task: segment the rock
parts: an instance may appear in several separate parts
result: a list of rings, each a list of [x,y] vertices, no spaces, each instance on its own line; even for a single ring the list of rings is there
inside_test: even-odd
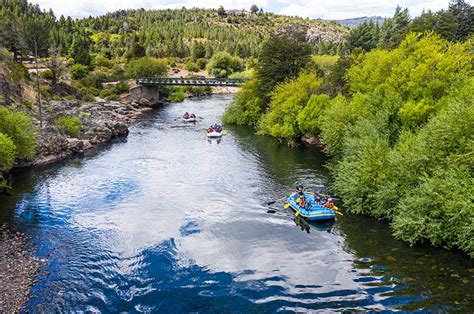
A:
[[[114,136],[127,135],[129,131],[127,125],[123,123],[119,122],[116,122],[112,127],[112,136]]]
[[[84,140],[82,141],[83,143],[83,150],[88,150],[92,148],[93,148],[93,147],[92,143],[88,140]]]
[[[144,98],[141,98],[138,100],[138,104],[144,106],[150,106],[151,104],[151,103],[148,99]]]
[[[319,138],[314,136],[308,135],[303,135],[301,139],[301,141],[308,145],[313,146],[319,147],[320,148],[324,148],[324,144],[322,143],[321,142]]]

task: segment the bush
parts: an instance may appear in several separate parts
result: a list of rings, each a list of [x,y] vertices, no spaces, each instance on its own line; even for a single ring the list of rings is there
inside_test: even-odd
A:
[[[300,111],[297,117],[298,124],[301,131],[308,134],[317,135],[320,133],[320,120],[324,114],[324,112],[330,101],[330,97],[324,94],[319,95],[312,95],[303,110]]]
[[[205,69],[208,62],[208,60],[204,58],[200,58],[196,60],[196,63],[200,70],[201,69]]]
[[[227,108],[223,118],[223,123],[256,126],[264,111],[264,101],[258,95],[258,82],[255,78],[248,81],[244,84],[236,95],[233,103],[229,106]]]
[[[129,62],[125,67],[125,76],[130,79],[134,79],[144,77],[162,76],[166,74],[168,67],[166,61],[159,59],[148,57],[144,57],[142,58],[136,59]]]
[[[190,72],[198,72],[199,70],[199,68],[197,64],[193,62],[188,62],[186,65],[186,70],[188,70]]]
[[[0,108],[0,133],[2,133],[10,138],[16,147],[16,156],[21,159],[28,160],[34,158],[36,146],[36,138],[32,124],[28,116],[20,112],[11,111],[6,108]]]
[[[50,69],[46,69],[48,70],[41,71],[39,74],[40,77],[44,79],[51,80],[53,79],[53,73]]]
[[[129,87],[127,83],[123,81],[120,82],[116,84],[112,87],[112,91],[116,94],[119,95],[123,93],[125,93],[129,91]]]
[[[78,80],[84,78],[88,73],[89,72],[87,66],[80,64],[75,64],[71,66],[70,73],[72,78],[76,80]]]
[[[82,125],[80,118],[76,117],[64,116],[66,117],[60,117],[55,120],[55,124],[58,128],[61,133],[64,134],[75,137],[77,137],[80,133]]]
[[[207,66],[207,70],[209,74],[213,77],[225,78],[235,72],[243,71],[243,61],[240,57],[230,55],[228,52],[216,52],[210,60]]]
[[[259,124],[259,133],[269,135],[280,138],[293,138],[300,133],[300,131],[297,120],[298,115],[307,103],[312,94],[314,94],[322,81],[313,73],[303,72],[295,79],[279,85],[274,90],[271,95],[271,101],[269,105],[269,109],[262,118]]]
[[[180,87],[176,87],[178,88],[173,89],[168,97],[168,99],[172,102],[181,102],[186,98],[186,94],[184,88]]]
[[[28,69],[21,63],[13,61],[10,61],[6,63],[9,70],[9,72],[7,75],[10,80],[16,83],[19,83],[30,80],[30,76],[28,72]]]
[[[111,69],[114,66],[112,61],[108,59],[102,55],[97,55],[94,60],[93,63],[94,67],[103,67]]]
[[[13,142],[9,137],[2,133],[0,133],[0,173],[6,171],[10,170],[13,165],[15,160],[16,148],[15,144]]]

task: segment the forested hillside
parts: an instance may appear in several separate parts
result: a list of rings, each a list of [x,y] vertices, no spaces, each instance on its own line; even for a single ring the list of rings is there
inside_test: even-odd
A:
[[[255,67],[255,75],[240,91],[224,117],[226,122],[254,126],[260,134],[269,135],[295,146],[301,139],[321,145],[332,159],[330,163],[333,190],[344,200],[347,211],[366,214],[389,220],[396,236],[412,243],[425,242],[450,248],[457,247],[474,257],[474,209],[473,205],[474,141],[473,55],[474,9],[468,3],[458,0],[450,3],[449,9],[436,12],[427,12],[412,20],[407,10],[399,9],[381,25],[369,21],[352,30],[346,40],[344,50],[337,56],[311,55],[311,48],[297,36],[275,37],[264,43]]]

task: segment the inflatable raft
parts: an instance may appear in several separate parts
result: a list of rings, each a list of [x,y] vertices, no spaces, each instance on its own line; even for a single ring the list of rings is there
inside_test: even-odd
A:
[[[223,133],[223,129],[221,132],[211,131],[213,132],[207,132],[207,137],[210,138],[218,138],[222,137]]]
[[[197,117],[192,117],[185,119],[187,118],[182,117],[182,120],[185,122],[197,122]]]
[[[296,192],[294,193],[287,198],[288,205],[300,216],[311,221],[335,220],[336,216],[335,211],[329,208],[315,203],[314,196],[311,194],[304,193],[306,200],[306,206],[303,208],[300,204],[300,199]]]

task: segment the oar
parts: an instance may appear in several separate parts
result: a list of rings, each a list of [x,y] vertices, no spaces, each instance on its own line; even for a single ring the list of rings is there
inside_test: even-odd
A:
[[[279,199],[268,202],[267,201],[267,205],[271,205],[286,198],[286,196],[285,196],[281,198],[279,198]]]

